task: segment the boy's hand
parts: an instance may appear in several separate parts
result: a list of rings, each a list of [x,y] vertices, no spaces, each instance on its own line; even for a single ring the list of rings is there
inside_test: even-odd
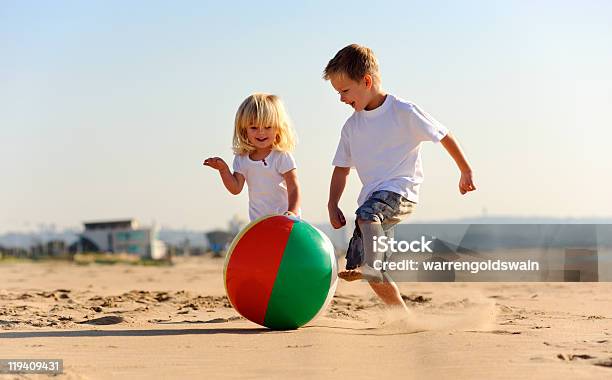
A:
[[[459,190],[461,194],[465,194],[471,191],[477,190],[473,182],[472,176],[472,172],[470,171],[468,172],[462,172],[459,184]]]
[[[342,212],[338,206],[334,206],[330,205],[328,208],[330,222],[334,229],[338,229],[347,224],[344,216]]]
[[[229,167],[228,166],[222,158],[216,157],[210,157],[212,158],[207,158],[203,163],[204,166],[208,166],[219,171],[229,171]]]

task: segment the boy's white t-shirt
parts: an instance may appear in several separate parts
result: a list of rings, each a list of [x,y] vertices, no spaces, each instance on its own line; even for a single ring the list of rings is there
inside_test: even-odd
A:
[[[371,111],[354,112],[342,128],[340,141],[333,162],[334,166],[355,168],[363,185],[357,204],[362,205],[374,191],[387,190],[397,193],[417,204],[419,197],[419,187],[424,178],[421,161],[420,144],[425,141],[438,142],[447,135],[448,129],[413,103],[399,99],[388,94],[382,105]]]
[[[262,160],[255,161],[250,158],[248,154],[240,155],[235,155],[233,163],[233,170],[244,176],[248,187],[249,201],[249,216],[251,221],[270,214],[282,214],[288,210],[288,196],[286,184],[282,175],[297,167],[293,156],[289,153],[272,150],[268,156]]]

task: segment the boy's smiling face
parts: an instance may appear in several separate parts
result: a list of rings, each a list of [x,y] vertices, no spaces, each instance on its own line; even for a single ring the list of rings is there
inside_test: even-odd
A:
[[[246,127],[247,131],[247,137],[249,141],[255,148],[260,149],[264,149],[268,148],[272,146],[276,138],[276,129],[270,126],[265,126],[261,127],[254,125],[250,125]]]
[[[372,84],[372,79],[370,75],[366,75],[360,82],[350,79],[347,75],[341,74],[331,75],[329,78],[333,88],[337,91],[340,96],[340,101],[353,107],[356,112],[364,110],[371,100],[372,96],[371,92]]]

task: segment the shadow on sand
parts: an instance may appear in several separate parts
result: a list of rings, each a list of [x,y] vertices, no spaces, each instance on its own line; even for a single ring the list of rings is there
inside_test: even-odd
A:
[[[82,337],[131,337],[154,336],[196,335],[225,334],[252,334],[279,333],[265,328],[212,328],[210,329],[176,329],[148,330],[144,329],[140,330],[73,330],[51,331],[40,331],[12,332],[0,333],[0,340],[5,339],[32,338],[41,338],[48,337],[59,338]]]

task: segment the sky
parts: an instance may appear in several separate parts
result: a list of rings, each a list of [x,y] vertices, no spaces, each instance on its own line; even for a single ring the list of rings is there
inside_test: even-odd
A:
[[[234,114],[244,98],[254,92],[275,93],[283,99],[299,139],[295,154],[302,191],[303,219],[316,223],[326,222],[331,163],[343,123],[353,112],[321,76],[325,64],[341,48],[353,42],[370,46],[379,59],[383,86],[387,92],[416,103],[449,128],[461,144],[473,168],[477,192],[462,196],[458,190],[459,170],[440,144],[423,144],[424,181],[414,221],[444,220],[485,215],[568,217],[612,217],[612,156],[609,143],[612,137],[612,1],[430,1],[345,2],[91,1],[0,1],[0,233],[48,227],[79,229],[83,221],[134,217],[144,225],[156,223],[163,228],[207,229],[225,227],[232,216],[248,219],[248,194],[232,195],[224,189],[218,174],[200,163],[209,156],[220,156],[230,163]],[[353,171],[340,205],[346,216],[354,213],[360,182]]]

